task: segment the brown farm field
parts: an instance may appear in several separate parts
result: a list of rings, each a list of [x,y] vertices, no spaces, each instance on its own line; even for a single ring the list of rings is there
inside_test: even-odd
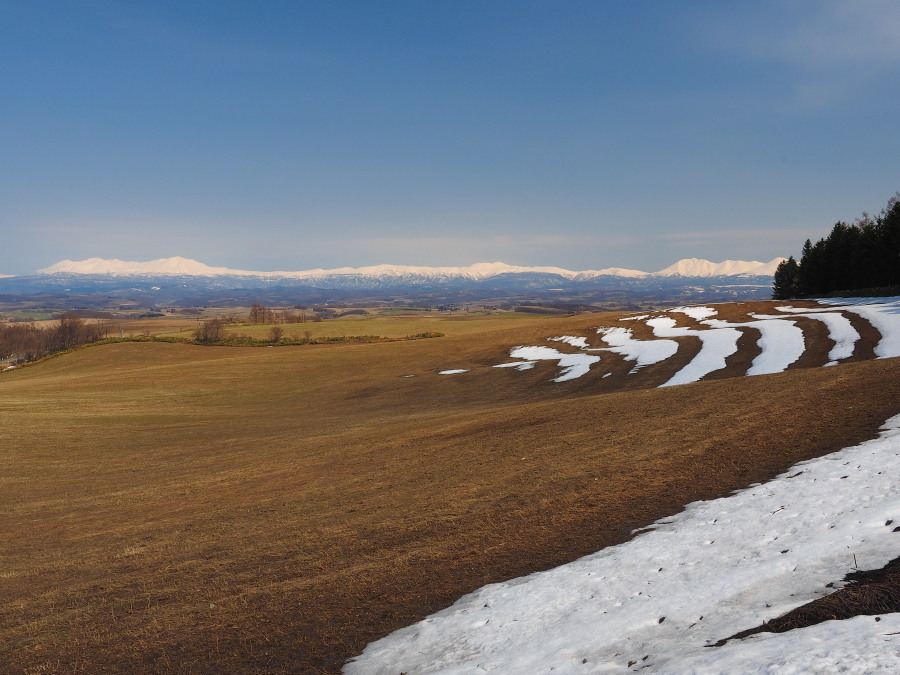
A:
[[[849,361],[823,369],[831,343],[819,322],[800,318],[808,346],[804,357],[785,373],[739,378],[759,351],[751,328],[724,369],[695,384],[656,389],[700,349],[688,336],[675,357],[627,376],[631,365],[611,353],[582,378],[556,383],[557,364],[541,361],[532,370],[494,369],[515,345],[544,343],[554,335],[592,335],[596,325],[613,325],[622,315],[582,314],[568,317],[502,316],[356,319],[344,334],[396,336],[438,330],[446,337],[415,341],[266,348],[210,347],[183,344],[125,343],[89,347],[0,377],[0,672],[332,673],[375,638],[442,608],[482,585],[557,565],[629,538],[632,532],[699,499],[715,497],[783,472],[794,463],[872,437],[883,420],[900,412],[900,359],[872,360],[877,333],[860,320],[854,324],[863,337]],[[718,306],[722,318],[742,320],[748,311],[772,311],[772,303]],[[299,324],[298,330],[325,330],[338,323]],[[455,368],[469,372],[439,376],[438,371]]]

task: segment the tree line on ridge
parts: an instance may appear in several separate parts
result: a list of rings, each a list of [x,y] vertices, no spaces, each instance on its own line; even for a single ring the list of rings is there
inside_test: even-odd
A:
[[[865,212],[851,224],[839,221],[834,226],[829,235],[814,244],[807,238],[799,262],[792,256],[780,264],[774,274],[773,299],[783,299],[826,295],[847,291],[865,291],[869,294],[889,294],[900,291],[900,192],[888,201],[887,206],[874,218]]]

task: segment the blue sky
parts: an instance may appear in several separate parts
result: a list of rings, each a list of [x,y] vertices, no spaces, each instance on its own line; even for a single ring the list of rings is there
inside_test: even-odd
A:
[[[24,274],[66,258],[106,257],[142,261],[181,254],[211,265],[260,270],[288,270],[369,264],[464,265],[482,261],[588,269],[616,266],[655,271],[683,257],[760,260],[798,253],[804,238],[825,236],[833,223],[880,210],[900,186],[900,2],[892,0],[601,1],[228,1],[0,1],[0,273]]]

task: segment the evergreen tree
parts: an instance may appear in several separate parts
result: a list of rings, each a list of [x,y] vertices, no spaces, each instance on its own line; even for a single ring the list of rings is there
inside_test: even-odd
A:
[[[799,262],[790,259],[779,266],[774,280],[773,297],[779,299],[816,295],[839,291],[900,286],[900,193],[898,193],[874,220],[865,212],[852,225],[839,221],[833,227],[829,235],[813,244],[808,238],[804,244]]]
[[[780,300],[788,299],[797,297],[799,289],[799,265],[791,255],[787,260],[782,261],[778,266],[774,274],[773,299]]]

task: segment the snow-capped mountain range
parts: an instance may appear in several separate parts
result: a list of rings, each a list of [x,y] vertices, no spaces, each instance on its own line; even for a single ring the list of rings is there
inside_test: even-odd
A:
[[[55,297],[60,305],[96,306],[105,297],[114,308],[133,302],[146,306],[234,306],[259,301],[277,304],[391,301],[411,301],[438,304],[466,303],[481,300],[496,302],[516,298],[523,301],[609,302],[618,305],[641,299],[649,301],[705,302],[769,298],[774,272],[781,258],[766,263],[728,260],[720,263],[688,258],[656,272],[617,268],[577,271],[547,266],[517,266],[499,262],[480,263],[461,267],[431,267],[396,265],[266,272],[214,267],[181,256],[141,262],[94,258],[78,261],[65,260],[30,275],[0,278],[0,294],[32,294]]]
[[[516,274],[544,274],[555,275],[571,281],[582,281],[597,277],[647,278],[658,277],[772,276],[777,266],[783,259],[777,258],[769,262],[727,260],[720,263],[694,258],[684,259],[659,271],[650,273],[632,269],[610,268],[596,270],[574,271],[556,267],[529,267],[509,265],[501,262],[478,263],[465,267],[430,267],[395,265],[382,265],[354,268],[349,267],[295,271],[260,272],[209,266],[197,261],[180,257],[173,257],[144,262],[136,262],[113,259],[90,258],[82,261],[65,260],[37,271],[36,275],[97,275],[121,277],[133,276],[144,277],[170,276],[213,277],[249,277],[318,280],[334,277],[368,277],[410,280],[417,277],[424,280],[433,281],[456,278],[480,281],[501,275]]]

